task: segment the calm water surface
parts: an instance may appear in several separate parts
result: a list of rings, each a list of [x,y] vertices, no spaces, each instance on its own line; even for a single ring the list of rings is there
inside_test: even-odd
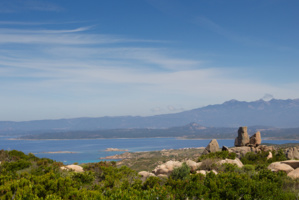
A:
[[[166,149],[175,149],[195,147],[205,147],[212,140],[184,140],[173,138],[149,138],[127,139],[104,139],[70,140],[11,140],[7,137],[0,137],[0,149],[11,150],[16,149],[28,153],[33,153],[37,156],[50,158],[68,164],[76,162],[80,163],[95,162],[99,162],[101,157],[118,154],[123,152],[109,152],[103,151],[107,148],[112,148],[127,149],[131,152],[152,151]],[[283,144],[286,143],[299,143],[299,141],[289,140],[263,140],[263,143]],[[224,140],[218,140],[218,142],[220,147],[224,145],[230,147],[234,146],[234,140],[230,139]],[[56,152],[59,151],[70,151],[76,153],[62,153],[48,154],[43,152]]]

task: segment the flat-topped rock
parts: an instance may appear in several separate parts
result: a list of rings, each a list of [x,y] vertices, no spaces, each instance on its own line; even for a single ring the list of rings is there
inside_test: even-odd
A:
[[[271,163],[268,167],[268,169],[272,171],[273,172],[283,171],[287,173],[288,173],[294,170],[291,166],[280,162],[273,162],[275,163]]]
[[[233,164],[239,167],[240,168],[242,168],[244,166],[242,162],[237,158],[233,160],[231,159],[220,160],[219,162],[216,162],[221,165],[226,163],[231,164]]]
[[[282,161],[280,162],[288,165],[295,169],[299,168],[299,160],[288,160],[286,161]]]

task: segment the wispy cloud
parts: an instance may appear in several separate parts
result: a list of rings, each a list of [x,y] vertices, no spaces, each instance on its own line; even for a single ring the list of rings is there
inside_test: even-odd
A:
[[[0,89],[2,102],[15,102],[20,99],[29,109],[37,105],[33,102],[38,101],[42,108],[42,102],[48,106],[59,107],[65,113],[74,112],[74,107],[90,104],[89,111],[96,116],[96,108],[100,108],[98,104],[105,104],[106,108],[112,110],[119,105],[129,105],[136,108],[136,112],[127,114],[145,114],[150,110],[157,113],[177,112],[197,106],[195,101],[189,102],[188,99],[213,99],[221,101],[233,98],[243,100],[255,100],[266,93],[275,94],[277,98],[291,94],[295,94],[298,88],[298,84],[274,86],[268,84],[260,80],[246,79],[243,75],[245,69],[241,72],[233,68],[224,68],[218,67],[202,68],[205,62],[197,58],[190,58],[179,54],[166,45],[162,48],[155,42],[151,43],[150,40],[134,39],[124,37],[89,33],[90,27],[80,27],[75,29],[57,30],[40,29],[42,30],[0,29]],[[137,102],[143,102],[139,106]],[[11,105],[10,109],[14,109]]]
[[[64,9],[49,1],[29,0],[10,0],[8,1],[0,1],[0,13],[12,13],[26,11],[61,11]]]

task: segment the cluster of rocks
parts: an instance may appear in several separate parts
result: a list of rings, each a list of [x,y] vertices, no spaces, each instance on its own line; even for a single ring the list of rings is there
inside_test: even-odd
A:
[[[183,162],[175,161],[167,161],[167,162],[157,166],[152,172],[142,171],[138,173],[138,174],[142,176],[144,180],[149,177],[153,176],[162,177],[167,177],[172,173],[174,169],[182,166]],[[202,165],[202,162],[196,162],[191,160],[187,160],[185,163],[190,169],[190,173],[200,173],[204,175],[205,175],[211,171],[208,170],[199,170]],[[231,159],[220,160],[214,164],[221,165],[226,163],[233,164],[234,164],[239,167],[242,168],[243,166],[242,162],[237,158],[233,160]],[[218,174],[217,171],[213,170],[210,170],[214,172],[212,173]]]
[[[272,146],[261,145],[261,135],[259,131],[250,137],[249,136],[247,131],[247,127],[240,127],[238,130],[238,136],[235,140],[235,147],[231,148],[224,146],[222,147],[222,151],[227,151],[236,153],[238,158],[234,159],[227,159],[221,160],[215,163],[216,164],[221,165],[226,163],[233,164],[242,169],[243,165],[239,158],[245,155],[246,153],[251,152],[257,153],[261,151],[269,152],[267,159],[272,158],[272,153],[270,152],[276,149]],[[289,177],[294,178],[299,178],[299,160],[291,160],[293,159],[299,159],[299,153],[296,147],[285,149],[285,153],[288,159],[292,159],[287,161],[275,162],[269,165],[267,168],[274,172],[279,171],[285,171]],[[159,165],[151,172],[142,171],[137,174],[141,175],[145,179],[150,176],[165,177],[169,176],[175,168],[182,166],[183,162],[175,161],[169,161],[165,163],[160,165]],[[195,162],[191,160],[187,160],[186,163],[190,168],[190,172],[200,173],[205,175],[211,171],[205,170],[199,170],[202,165],[202,162]],[[219,145],[216,139],[212,139],[204,150],[202,154],[207,154],[215,152],[220,151]],[[211,170],[216,174],[217,174],[217,171]]]
[[[175,161],[169,160],[171,161],[167,161],[167,162],[157,166],[152,172],[142,171],[137,174],[141,175],[144,179],[145,178],[152,176],[163,177],[167,177],[172,173],[174,169],[182,166],[183,162]],[[194,172],[201,166],[201,162],[197,162],[190,160],[188,160],[185,162],[190,169],[190,172]]]
[[[254,134],[254,135],[249,138],[248,132],[247,131],[247,127],[240,127],[238,130],[238,137],[235,138],[235,146],[238,147],[247,146],[252,147],[256,147],[260,145],[261,143],[261,135],[259,131]]]

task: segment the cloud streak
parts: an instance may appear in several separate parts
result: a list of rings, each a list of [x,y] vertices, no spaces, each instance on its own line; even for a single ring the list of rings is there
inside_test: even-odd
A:
[[[7,108],[0,106],[3,110],[15,109],[13,103],[9,106],[8,102],[16,102],[16,100],[21,100],[28,109],[37,109],[35,101],[39,101],[38,106],[54,107],[58,108],[57,113],[73,113],[74,107],[83,107],[78,111],[82,112],[84,105],[92,105],[88,108],[89,116],[100,114],[96,109],[105,110],[104,114],[108,114],[108,110],[118,109],[122,110],[121,106],[134,107],[135,111],[129,114],[147,115],[150,111],[159,113],[178,112],[184,108],[189,109],[199,106],[196,102],[190,103],[188,99],[215,99],[215,102],[207,102],[202,104],[218,103],[233,98],[243,100],[254,100],[267,93],[274,94],[279,98],[291,94],[295,94],[299,85],[295,83],[291,85],[282,85],[275,87],[258,80],[247,79],[242,76],[245,70],[241,72],[233,68],[223,68],[219,67],[203,68],[205,62],[199,59],[180,56],[172,49],[166,47],[160,48],[154,40],[151,44],[150,40],[129,39],[122,37],[88,33],[89,27],[80,27],[75,29],[63,30],[44,30],[0,29],[0,91],[2,91],[2,101]],[[137,102],[142,102],[139,106]]]

